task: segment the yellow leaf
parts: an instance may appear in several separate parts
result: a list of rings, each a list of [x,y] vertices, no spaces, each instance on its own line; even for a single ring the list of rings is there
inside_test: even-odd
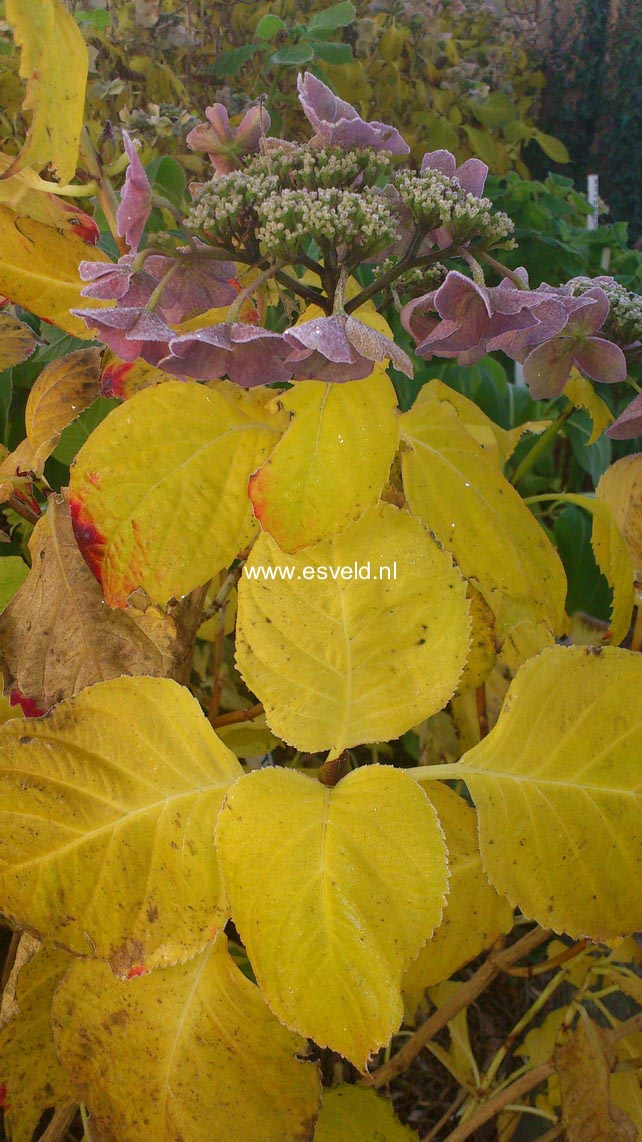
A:
[[[70,423],[99,396],[100,350],[94,348],[80,350],[50,362],[42,371],[30,390],[25,411],[26,436],[34,451],[34,465],[37,474],[42,474],[45,462],[55,448],[63,429]]]
[[[78,454],[70,476],[70,503],[76,536],[83,555],[101,583],[107,603],[123,607],[134,588],[142,587],[153,601],[163,605],[172,596],[181,597],[222,570],[251,541],[255,528],[246,482],[277,441],[279,433],[263,421],[252,419],[220,394],[191,382],[170,381],[141,391],[111,412],[92,434]]]
[[[513,679],[496,727],[454,767],[470,789],[478,811],[481,854],[492,884],[526,915],[559,932],[604,942],[618,940],[642,928],[642,909],[637,888],[642,868],[640,747],[642,743],[642,656],[615,648],[555,647],[528,661]]]
[[[5,154],[0,151],[0,204],[11,209],[17,215],[27,217],[63,232],[68,232],[89,242],[93,245],[99,236],[99,229],[91,216],[77,206],[51,193],[51,184],[41,178],[35,171],[28,167],[6,178],[6,173],[14,160],[15,156]]]
[[[608,468],[601,477],[596,490],[596,495],[598,499],[607,503],[611,509],[616,525],[622,536],[631,558],[636,577],[642,581],[642,453],[637,453],[622,458]]]
[[[503,428],[494,422],[471,400],[438,379],[433,379],[423,386],[416,399],[414,409],[428,401],[433,400],[450,403],[456,410],[463,426],[497,465],[502,468],[513,453],[522,436],[527,433],[539,434],[549,426],[550,421],[530,421],[509,430]]]
[[[289,769],[263,769],[247,775],[229,791],[217,823],[216,842],[219,859],[232,904],[232,913],[265,1000],[284,1024],[337,1051],[363,1071],[369,1055],[388,1041],[404,1014],[399,985],[404,971],[440,920],[447,886],[446,851],[436,812],[421,790],[400,770],[374,764],[354,771],[332,789]]]
[[[419,1137],[415,1132],[400,1123],[395,1116],[390,1102],[373,1091],[353,1085],[344,1084],[324,1092],[322,1105],[314,1137],[314,1142],[408,1142]]]
[[[266,754],[281,744],[268,728],[264,717],[262,716],[251,722],[231,724],[227,726],[222,726],[218,732],[219,736],[224,743],[239,758],[255,757]]]
[[[0,372],[12,368],[26,360],[36,349],[37,341],[33,332],[29,327],[10,315],[0,313]]]
[[[494,615],[480,593],[468,582],[467,594],[470,604],[471,630],[471,643],[467,661],[456,691],[456,695],[461,695],[482,685],[492,670],[496,659],[496,627]]]
[[[388,504],[378,504],[341,535],[286,557],[268,535],[260,536],[249,557],[238,588],[237,663],[247,685],[263,703],[270,728],[279,737],[300,749],[316,752],[330,748],[334,757],[352,745],[394,738],[443,707],[454,692],[467,657],[470,625],[464,582],[448,554],[443,551],[418,520]]]
[[[212,844],[214,824],[225,790],[242,772],[236,758],[217,738],[189,692],[169,679],[122,678],[96,684],[57,706],[46,718],[6,722],[0,729],[0,776],[3,848],[0,869],[0,909],[18,924],[47,935],[73,952],[107,958],[119,975],[181,960],[199,949],[229,915]]]
[[[500,933],[509,932],[513,925],[513,911],[505,898],[499,895],[491,885],[483,869],[477,834],[477,814],[461,797],[448,787],[432,782],[426,786],[426,791],[437,812],[445,834],[450,866],[449,894],[441,925],[424,946],[405,974],[402,985],[405,992],[416,992],[447,980],[466,963],[487,948]]]
[[[131,607],[124,611],[105,608],[100,588],[78,550],[65,501],[51,495],[46,513],[36,524],[29,543],[32,565],[24,583],[0,616],[0,657],[6,691],[16,691],[32,700],[43,714],[55,703],[99,681],[124,675],[178,675],[186,653],[173,617],[149,606],[145,612]]]
[[[60,233],[52,226],[19,216],[5,207],[0,206],[0,294],[40,317],[82,340],[92,340],[92,335],[82,320],[71,315],[70,309],[84,305],[85,299],[80,295],[83,284],[78,274],[78,264],[88,256],[88,245],[78,237],[69,233]],[[97,247],[91,247],[90,260],[109,262],[108,256]],[[98,307],[111,303],[96,301]]]
[[[76,173],[80,134],[83,124],[84,101],[88,67],[87,49],[78,25],[60,0],[6,0],[6,16],[13,28],[15,41],[21,49],[20,76],[27,81],[27,93],[23,108],[32,112],[31,123],[22,150],[9,169],[12,175],[28,166],[39,170],[51,163],[63,183],[69,183]]]
[[[613,646],[619,645],[628,634],[635,600],[634,571],[629,550],[619,529],[612,509],[606,498],[597,498],[567,493],[559,500],[575,504],[590,513],[593,518],[591,544],[596,561],[612,590],[610,626],[604,637]]]
[[[569,379],[564,388],[564,394],[575,407],[586,409],[592,421],[592,432],[587,445],[594,444],[604,431],[613,421],[614,417],[607,405],[597,394],[593,383],[580,374],[577,369],[573,368]]]
[[[284,551],[295,552],[339,533],[377,502],[388,475],[398,442],[397,398],[392,383],[384,371],[379,368],[368,378],[343,384],[327,384],[317,381],[303,381],[278,398],[278,404],[294,416],[293,421],[267,461],[250,479],[249,490],[256,517]]]
[[[421,518],[446,548],[452,552],[463,574],[474,583],[498,618],[505,600],[521,603],[534,620],[544,621],[555,633],[561,633],[565,624],[566,577],[558,554],[518,494],[461,423],[453,407],[429,399],[401,417],[400,433],[409,448],[402,456],[404,489],[412,511]]]
[[[57,992],[54,1007],[54,1033],[62,1061],[91,1112],[92,1136],[124,1142],[173,1139],[189,1142],[232,1139],[271,1142],[310,1139],[321,1093],[317,1064],[300,1060],[307,1052],[306,1041],[282,1027],[266,1007],[256,986],[244,977],[230,957],[222,932],[204,952],[187,962],[129,982],[115,979],[107,966],[93,961],[76,962]]]
[[[53,999],[56,989],[71,963],[71,957],[64,951],[46,946],[40,948],[19,971],[15,998],[19,1012],[0,1030],[0,1085],[4,1087],[5,1124],[9,1126],[12,1142],[30,1142],[43,1112],[52,1106],[74,1102],[75,1096],[69,1078],[57,1058],[53,1039],[51,1013]]]

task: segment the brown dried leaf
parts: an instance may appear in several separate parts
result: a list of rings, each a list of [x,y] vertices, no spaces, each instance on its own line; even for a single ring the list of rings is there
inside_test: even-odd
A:
[[[607,1035],[583,1011],[580,1020],[573,1032],[555,1049],[553,1059],[560,1081],[562,1101],[562,1116],[566,1142],[636,1142],[637,1131],[630,1118],[611,1103],[609,1085],[611,1069],[615,1061],[615,1050]]]
[[[77,350],[63,358],[54,360],[44,368],[30,391],[25,412],[26,436],[33,449],[33,463],[36,474],[41,475],[45,462],[57,445],[61,432],[100,395],[100,350],[95,348]]]
[[[151,606],[144,612],[131,607],[114,611],[104,604],[99,586],[79,552],[73,533],[66,499],[51,496],[45,516],[36,524],[30,543],[32,567],[27,578],[0,617],[0,655],[5,689],[31,699],[41,712],[96,682],[124,675],[175,676],[181,670],[184,651],[176,620]]]

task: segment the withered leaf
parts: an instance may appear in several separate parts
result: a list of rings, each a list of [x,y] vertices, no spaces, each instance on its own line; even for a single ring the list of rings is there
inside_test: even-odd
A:
[[[50,362],[42,371],[30,391],[25,412],[25,421],[27,438],[33,450],[34,471],[41,475],[45,462],[55,448],[61,433],[70,423],[100,395],[100,351],[96,348],[76,350],[65,357]]]
[[[176,620],[157,608],[113,610],[105,605],[99,586],[77,548],[65,497],[50,497],[46,514],[38,521],[30,541],[32,565],[29,575],[0,617],[0,657],[6,693],[16,691],[32,700],[44,712],[57,702],[97,682],[125,674],[175,677],[181,671],[184,650]]]
[[[567,1142],[635,1142],[637,1131],[630,1117],[611,1103],[609,1086],[610,1072],[615,1061],[615,1050],[607,1034],[583,1012],[576,1028],[561,1042],[554,1052],[553,1059],[559,1078],[562,1098],[562,1118]]]

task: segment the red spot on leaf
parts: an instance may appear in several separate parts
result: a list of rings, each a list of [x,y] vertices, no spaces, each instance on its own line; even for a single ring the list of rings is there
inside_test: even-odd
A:
[[[121,363],[108,365],[104,370],[100,379],[100,384],[101,392],[104,397],[125,399],[126,395],[124,385],[126,377],[133,367],[133,362],[123,362]]]
[[[46,711],[40,708],[34,699],[21,693],[19,689],[16,688],[9,692],[9,702],[11,707],[20,706],[25,717],[30,718],[43,716]]]
[[[147,973],[148,969],[146,965],[142,964],[132,966],[126,974],[126,979],[131,979],[139,977]]]
[[[40,506],[35,498],[23,489],[18,488],[14,488],[11,498],[17,501],[25,506],[34,514],[37,519],[41,514],[41,510]],[[19,476],[28,474],[19,471],[15,474]]]
[[[8,1101],[8,1092],[7,1087],[5,1083],[0,1083],[0,1108],[4,1110],[9,1109],[10,1105]]]
[[[89,515],[85,506],[78,498],[70,498],[69,503],[72,524],[80,552],[97,580],[101,583],[101,570],[105,552],[106,540]]]
[[[100,231],[98,226],[92,217],[84,211],[75,206],[70,203],[59,201],[59,205],[70,215],[69,220],[70,227],[75,234],[84,241],[94,245],[98,242],[100,235]]]

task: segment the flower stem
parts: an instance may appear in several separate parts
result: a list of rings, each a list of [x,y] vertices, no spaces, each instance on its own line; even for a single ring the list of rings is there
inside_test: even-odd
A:
[[[510,481],[512,485],[516,486],[542,455],[546,451],[574,410],[574,405],[569,403],[567,407],[563,410],[538,439],[519,464]]]
[[[529,286],[520,278],[518,274],[501,263],[489,254],[480,252],[478,255],[479,259],[499,274],[512,282],[515,287],[521,290],[528,290]]]

